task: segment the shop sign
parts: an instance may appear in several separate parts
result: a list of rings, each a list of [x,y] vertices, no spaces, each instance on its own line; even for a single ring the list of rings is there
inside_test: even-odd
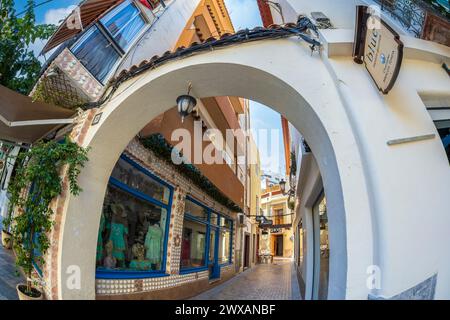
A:
[[[378,88],[383,94],[387,94],[393,87],[400,71],[403,55],[403,44],[398,34],[373,11],[368,10],[366,6],[362,11],[357,13],[356,33],[354,51],[355,61],[364,63],[367,70]]]

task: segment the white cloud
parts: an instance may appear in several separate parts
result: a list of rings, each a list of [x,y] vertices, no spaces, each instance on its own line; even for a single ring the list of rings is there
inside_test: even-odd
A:
[[[76,5],[70,5],[69,7],[63,8],[52,9],[48,10],[45,14],[44,23],[48,24],[52,24],[59,25],[63,19],[65,19],[76,7]]]
[[[247,28],[251,29],[257,26],[262,26],[260,15],[256,0],[225,0],[233,24],[236,31]]]

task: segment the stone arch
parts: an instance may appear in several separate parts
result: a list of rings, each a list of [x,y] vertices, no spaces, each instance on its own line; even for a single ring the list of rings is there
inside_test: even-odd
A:
[[[329,299],[367,298],[368,290],[365,284],[367,266],[373,264],[373,234],[371,210],[365,178],[355,137],[333,80],[320,56],[311,56],[308,47],[292,39],[262,41],[228,48],[171,62],[155,70],[144,73],[124,83],[109,101],[102,106],[101,122],[89,128],[84,145],[92,148],[89,154],[90,160],[80,174],[79,182],[84,191],[77,197],[69,198],[61,223],[58,256],[58,299],[95,299],[95,252],[101,209],[108,179],[116,160],[132,138],[152,119],[161,113],[173,107],[177,96],[186,90],[189,81],[193,84],[193,94],[198,98],[217,96],[237,96],[257,101],[272,108],[286,117],[306,138],[317,160],[322,176],[330,213],[330,260]],[[72,265],[80,266],[81,273],[81,290],[70,289],[65,285],[69,275],[65,271]]]

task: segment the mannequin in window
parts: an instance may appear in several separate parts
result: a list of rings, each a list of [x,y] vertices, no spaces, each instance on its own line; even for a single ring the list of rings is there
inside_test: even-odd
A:
[[[115,257],[114,259],[113,252],[113,243],[110,239],[105,246],[106,253],[106,257],[104,259],[103,266],[108,269],[113,269],[116,267],[117,261]]]
[[[111,231],[109,239],[113,245],[113,251],[112,253],[113,257],[117,259],[117,266],[122,268],[125,267],[125,255],[127,244],[128,231],[126,218],[127,216],[123,205],[119,204],[120,205],[112,205],[113,215],[111,225]]]
[[[130,263],[129,268],[135,270],[150,270],[151,268],[151,263],[150,261],[145,259],[145,247],[141,244],[137,243],[133,245],[132,250],[134,257],[134,258]]]
[[[161,260],[161,256],[162,240],[163,232],[158,222],[150,226],[149,227],[145,239],[146,257],[146,259],[150,261],[156,270],[160,269]]]

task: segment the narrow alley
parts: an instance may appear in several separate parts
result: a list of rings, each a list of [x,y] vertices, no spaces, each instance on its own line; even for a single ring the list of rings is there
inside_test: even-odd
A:
[[[295,267],[291,259],[279,259],[275,258],[273,264],[259,264],[254,267],[243,272],[235,277],[212,289],[195,296],[192,300],[285,300],[300,300],[301,298],[297,278],[295,274]]]

